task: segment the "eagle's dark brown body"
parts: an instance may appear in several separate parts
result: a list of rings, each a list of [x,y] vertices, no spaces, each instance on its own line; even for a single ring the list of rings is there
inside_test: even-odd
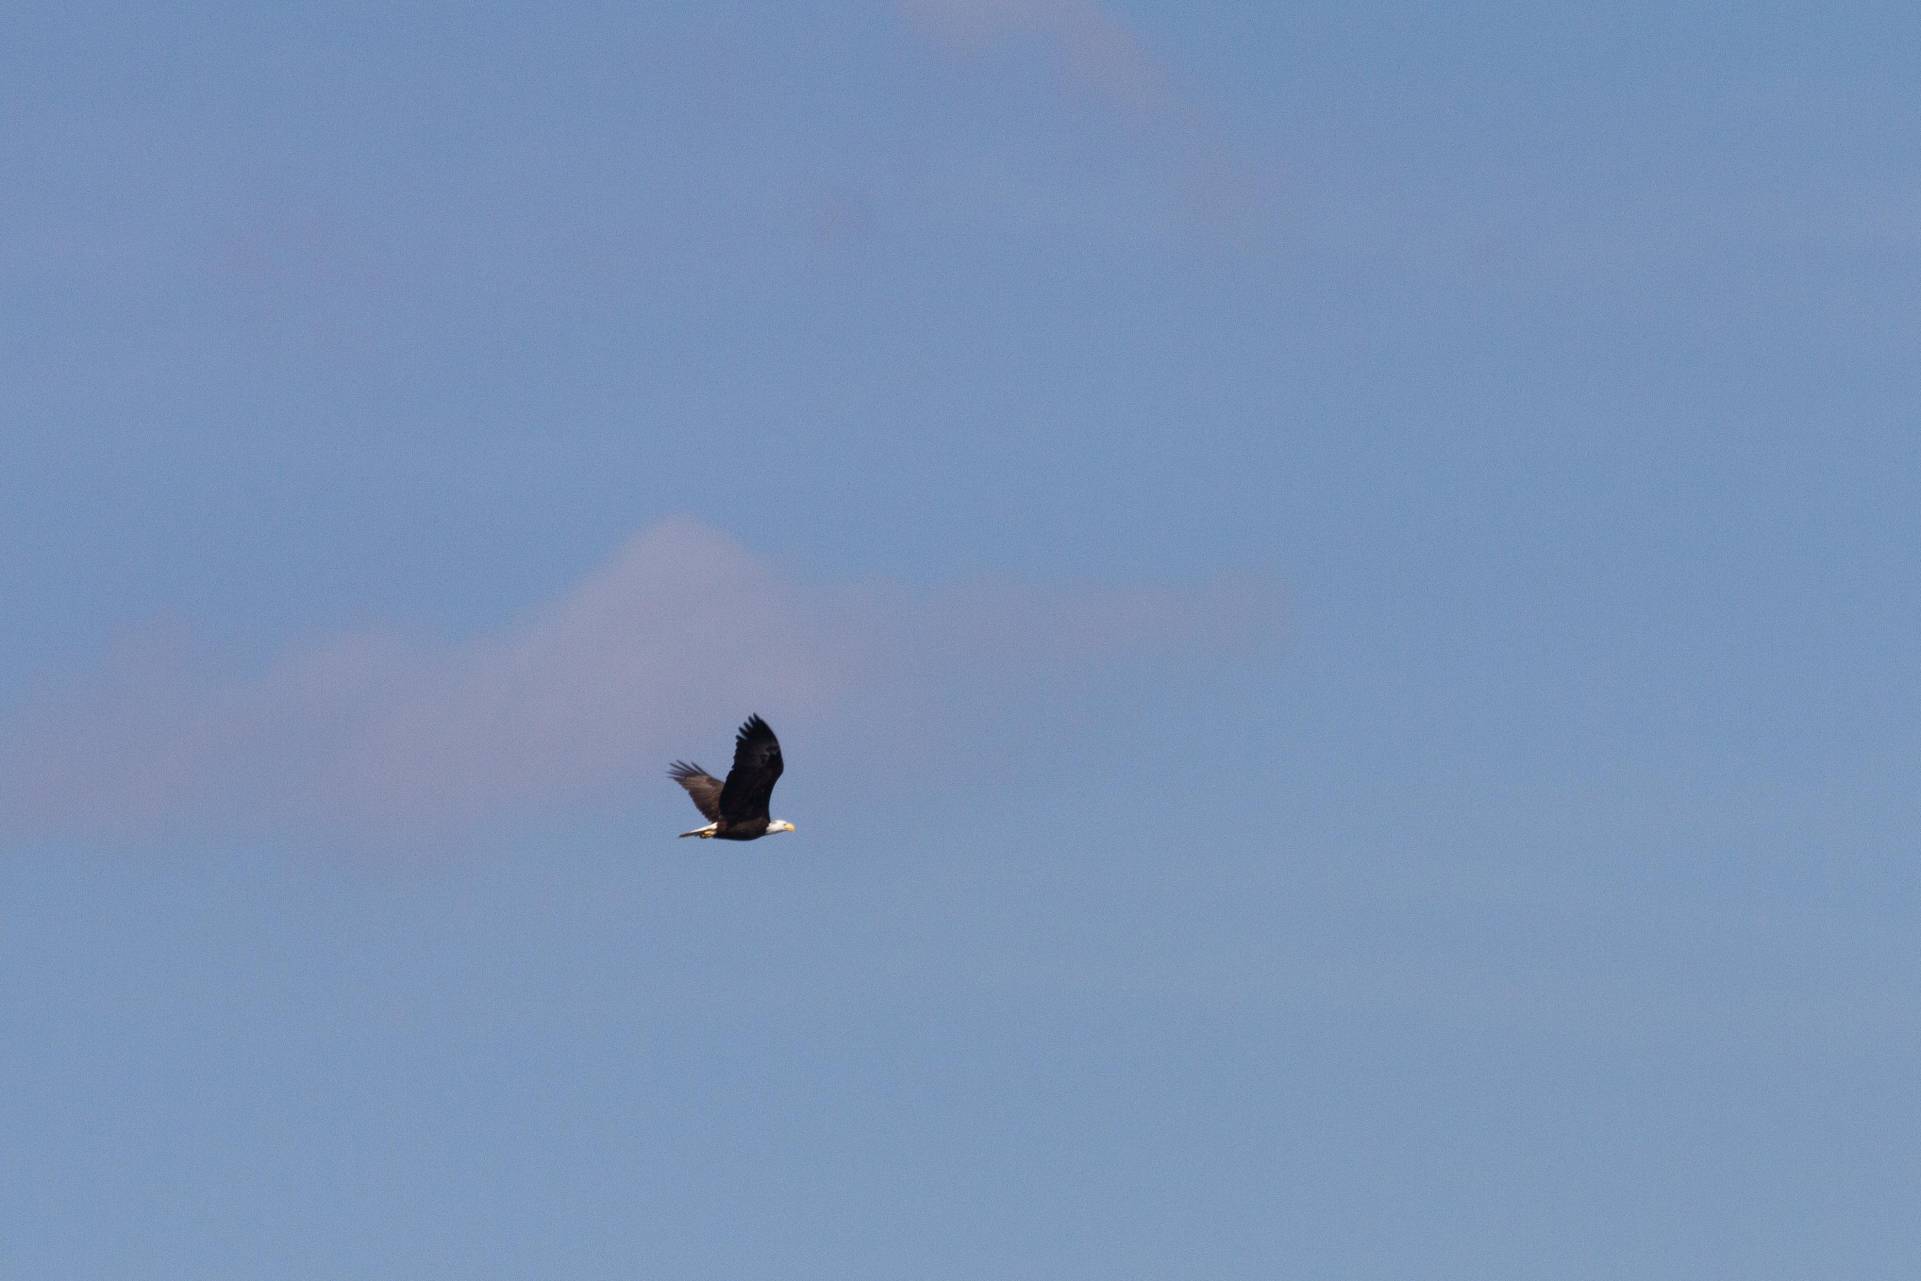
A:
[[[756,839],[773,832],[794,831],[794,824],[770,818],[769,803],[772,789],[784,770],[779,743],[770,727],[754,714],[738,730],[733,766],[724,783],[692,763],[673,761],[668,773],[686,789],[700,813],[711,821],[708,825],[679,835],[744,841]]]
[[[766,834],[771,821],[767,816],[731,824],[723,822],[711,835],[715,839],[741,840],[742,841],[756,839]]]

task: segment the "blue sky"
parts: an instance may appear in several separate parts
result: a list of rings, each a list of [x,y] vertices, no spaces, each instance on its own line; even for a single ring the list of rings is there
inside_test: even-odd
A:
[[[14,6],[1,21],[0,384],[0,1015],[0,1272],[67,1277],[1908,1277],[1919,1264],[1915,838],[1921,231],[1915,16],[1901,7],[1175,6],[1092,0],[905,0],[875,5]],[[661,770],[676,755],[718,767],[748,711],[778,727],[791,762],[774,807],[800,831],[735,850],[673,840],[694,815]]]

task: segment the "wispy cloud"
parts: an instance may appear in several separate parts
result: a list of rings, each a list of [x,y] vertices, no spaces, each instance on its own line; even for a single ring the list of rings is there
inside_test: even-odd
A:
[[[1096,0],[900,0],[903,11],[927,34],[952,49],[975,51],[1008,39],[1027,38],[1044,41],[1057,59],[1064,75],[1078,86],[1123,106],[1140,110],[1160,109],[1169,102],[1166,73],[1129,25]]]
[[[883,697],[926,712],[954,699],[1129,657],[1205,654],[1262,643],[1273,635],[1276,597],[1271,585],[1049,589],[999,582],[925,591],[887,583],[808,586],[787,579],[715,530],[681,519],[644,530],[571,590],[478,637],[443,641],[375,627],[294,644],[260,671],[209,671],[160,631],[138,638],[103,667],[46,690],[0,720],[0,840],[52,835],[124,837],[179,831],[243,834],[346,833],[368,838],[460,830],[487,820],[614,798],[666,758],[725,741],[725,729],[749,709],[818,723]]]
[[[1083,99],[1101,105],[1116,124],[1120,147],[1106,163],[1037,164],[1019,148],[998,147],[985,155],[964,155],[948,168],[948,184],[940,193],[942,208],[954,208],[993,192],[1000,212],[1020,223],[1064,224],[1122,239],[1156,238],[1181,229],[1206,230],[1232,249],[1250,249],[1262,242],[1262,228],[1274,217],[1275,175],[1231,145],[1212,112],[1176,89],[1170,69],[1128,21],[1099,0],[899,0],[901,11],[925,40],[954,55],[973,58],[1006,44],[1042,49],[1064,85]]]

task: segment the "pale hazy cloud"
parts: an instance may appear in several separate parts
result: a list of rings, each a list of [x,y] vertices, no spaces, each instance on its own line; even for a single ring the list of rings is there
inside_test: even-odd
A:
[[[1016,154],[997,152],[963,158],[946,173],[954,190],[940,193],[945,206],[957,207],[985,192],[995,193],[999,208],[1019,221],[1061,222],[1129,240],[1185,227],[1206,230],[1232,249],[1251,250],[1263,244],[1276,209],[1278,176],[1271,163],[1259,163],[1233,146],[1208,109],[1176,91],[1168,68],[1123,16],[1096,0],[900,0],[900,9],[925,39],[957,55],[976,55],[1005,44],[1023,42],[1045,49],[1066,85],[1111,108],[1109,114],[1122,121],[1134,162],[1115,167],[1028,168]]]
[[[107,664],[46,689],[0,719],[0,840],[62,835],[129,839],[170,833],[402,835],[463,830],[491,819],[615,801],[672,755],[725,758],[729,728],[750,710],[818,725],[886,705],[933,716],[952,701],[998,697],[1067,670],[1098,669],[1117,660],[1216,655],[1267,645],[1277,630],[1277,594],[1271,583],[1051,588],[992,581],[932,590],[887,583],[803,585],[702,524],[674,519],[640,533],[577,585],[487,633],[455,640],[371,627],[292,645],[261,669],[242,673],[194,659],[182,636],[159,627],[130,639]]]
[[[1045,41],[1072,83],[1133,109],[1148,110],[1164,106],[1168,99],[1165,71],[1128,24],[1096,0],[901,0],[902,11],[922,30],[948,47],[972,51],[1011,38],[1030,38]]]

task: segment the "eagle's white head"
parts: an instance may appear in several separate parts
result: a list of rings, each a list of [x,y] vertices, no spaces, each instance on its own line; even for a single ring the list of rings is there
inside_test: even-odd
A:
[[[770,822],[765,834],[770,834],[785,832],[793,832],[797,830],[794,824],[788,821],[775,819]]]

